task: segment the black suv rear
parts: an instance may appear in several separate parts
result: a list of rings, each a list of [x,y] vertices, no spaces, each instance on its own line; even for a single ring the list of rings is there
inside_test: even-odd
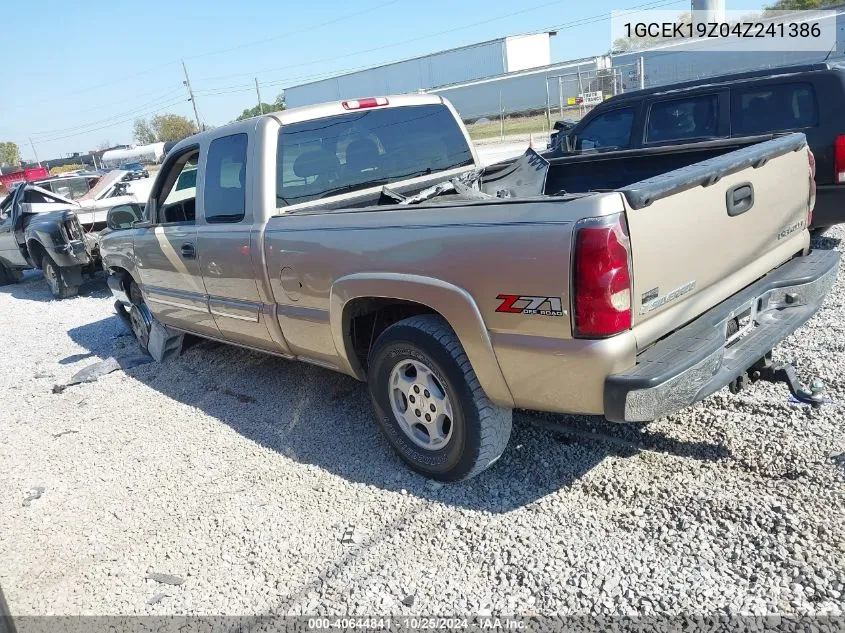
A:
[[[803,131],[816,160],[817,198],[813,221],[813,228],[822,228],[845,221],[845,66],[831,63],[784,67],[721,76],[629,92],[609,99],[591,111],[572,130],[561,132],[552,149],[552,156],[577,154],[590,150],[596,151],[660,147],[784,132]]]

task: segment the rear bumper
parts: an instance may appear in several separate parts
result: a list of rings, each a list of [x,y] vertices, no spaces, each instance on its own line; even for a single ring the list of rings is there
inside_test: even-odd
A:
[[[604,401],[605,418],[618,422],[650,421],[677,411],[712,394],[743,374],[777,344],[801,326],[818,310],[836,278],[840,254],[834,251],[814,251],[808,255],[793,259],[710,310],[697,319],[638,355],[636,366],[629,371],[608,376],[605,382]],[[753,326],[729,347],[725,346],[728,322],[751,309]]]
[[[817,195],[813,215],[812,228],[822,228],[845,222],[845,185],[823,185],[817,187]]]

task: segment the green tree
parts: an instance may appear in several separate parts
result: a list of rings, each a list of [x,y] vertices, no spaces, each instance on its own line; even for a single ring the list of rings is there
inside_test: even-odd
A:
[[[284,92],[281,92],[272,104],[262,102],[260,106],[258,105],[252,107],[244,110],[235,120],[240,121],[260,115],[262,112],[262,107],[264,113],[273,112],[283,110],[286,108]]]
[[[13,142],[9,141],[7,142],[0,142],[0,166],[16,167],[20,165],[21,161],[20,151],[18,145]]]
[[[137,143],[141,145],[145,145],[156,142],[156,134],[149,122],[141,118],[139,118],[134,121],[133,127],[134,137]]]
[[[766,7],[766,11],[803,10],[810,10],[823,8],[841,4],[841,0],[778,0],[771,5]]]
[[[156,115],[151,121],[151,125],[155,133],[157,141],[162,142],[175,142],[197,133],[197,128],[195,124],[184,116],[172,114]]]
[[[150,121],[140,118],[135,120],[133,128],[135,140],[141,145],[159,142],[179,141],[198,132],[196,125],[184,116],[172,114],[156,115]]]

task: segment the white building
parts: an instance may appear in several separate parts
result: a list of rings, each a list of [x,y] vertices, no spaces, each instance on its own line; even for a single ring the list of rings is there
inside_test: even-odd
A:
[[[550,33],[540,33],[502,38],[440,52],[295,86],[285,88],[285,97],[288,108],[329,101],[379,95],[409,93],[451,84],[456,84],[546,66],[551,64]]]

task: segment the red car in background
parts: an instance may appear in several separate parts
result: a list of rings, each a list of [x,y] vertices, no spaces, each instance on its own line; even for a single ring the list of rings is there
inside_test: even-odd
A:
[[[0,175],[0,183],[5,189],[10,191],[15,183],[26,182],[45,178],[49,176],[48,169],[41,167],[37,167]]]

